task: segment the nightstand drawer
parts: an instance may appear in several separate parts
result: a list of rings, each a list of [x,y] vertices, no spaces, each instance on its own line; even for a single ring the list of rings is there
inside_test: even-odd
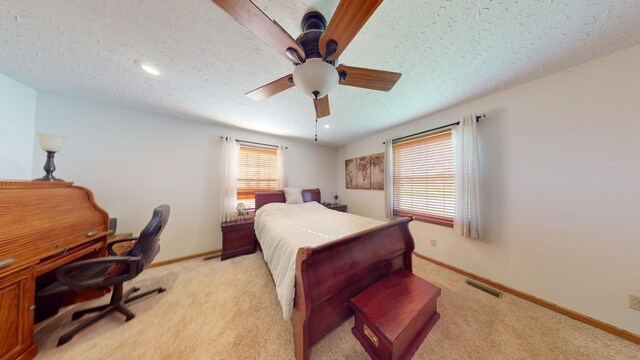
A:
[[[341,204],[331,204],[328,208],[333,210],[343,212],[347,212],[347,205]]]
[[[231,231],[224,233],[224,246],[225,250],[233,250],[242,248],[247,247],[253,247],[253,229],[242,229],[244,230]]]

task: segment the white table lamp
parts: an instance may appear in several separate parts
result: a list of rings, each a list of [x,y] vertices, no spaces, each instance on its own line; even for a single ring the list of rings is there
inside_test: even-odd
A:
[[[58,179],[53,176],[53,173],[56,169],[54,162],[55,153],[61,150],[67,138],[64,137],[41,133],[37,133],[40,145],[43,150],[47,152],[47,159],[45,164],[43,168],[47,174],[41,178],[36,180],[49,181],[63,181],[60,179]]]

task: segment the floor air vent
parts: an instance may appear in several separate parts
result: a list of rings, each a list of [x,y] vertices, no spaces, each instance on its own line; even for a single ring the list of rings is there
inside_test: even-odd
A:
[[[502,297],[502,293],[494,289],[488,287],[477,282],[472,281],[467,279],[465,282],[466,284],[486,293],[495,297],[500,298]]]

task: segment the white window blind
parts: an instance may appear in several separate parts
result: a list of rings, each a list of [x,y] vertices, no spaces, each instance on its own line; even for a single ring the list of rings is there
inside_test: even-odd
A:
[[[394,215],[403,216],[413,216],[419,220],[450,226],[453,226],[453,218],[455,210],[454,156],[451,129],[445,131],[426,135],[393,144],[393,203]]]
[[[277,149],[273,149],[249,146],[241,144],[240,147],[237,162],[237,172],[238,176],[237,183],[237,197],[239,202],[243,202],[247,208],[251,209],[255,208],[255,191],[270,191],[277,190],[278,182],[278,172]]]

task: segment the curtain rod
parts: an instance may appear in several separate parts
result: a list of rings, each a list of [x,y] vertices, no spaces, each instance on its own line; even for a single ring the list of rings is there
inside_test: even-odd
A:
[[[412,137],[419,135],[424,134],[456,125],[460,125],[460,121],[449,124],[445,125],[444,125],[427,130],[422,131],[412,134],[392,139],[392,142]],[[476,123],[477,121],[478,123],[481,118],[485,118],[486,116],[485,114],[481,114],[483,115],[476,116]],[[382,143],[386,145],[386,141]]]
[[[241,143],[251,144],[256,145],[264,146],[274,148],[279,148],[288,149],[288,147],[262,143],[249,141],[237,139],[234,141]],[[220,139],[228,139],[228,137],[223,136],[219,136]]]

